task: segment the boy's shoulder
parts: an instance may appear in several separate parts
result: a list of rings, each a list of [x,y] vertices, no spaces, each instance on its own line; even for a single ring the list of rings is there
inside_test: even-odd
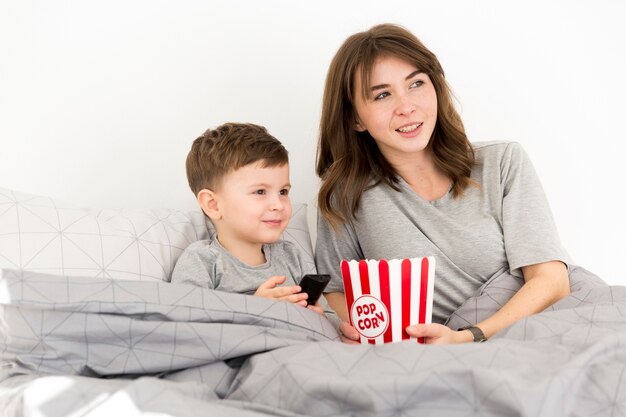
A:
[[[217,258],[224,255],[232,257],[228,250],[222,247],[217,240],[213,239],[195,241],[187,246],[180,258],[191,257],[199,257],[205,260],[208,258]],[[271,258],[277,256],[292,260],[300,258],[307,252],[292,241],[282,239],[275,242],[263,245],[264,249]]]
[[[205,239],[201,240],[198,240],[193,242],[187,246],[185,250],[193,251],[204,250],[212,246],[214,241],[214,239]]]
[[[197,254],[206,256],[206,255],[211,254],[215,256],[222,253],[230,253],[227,249],[223,248],[216,239],[197,240],[188,245],[184,252],[188,254]],[[269,249],[274,255],[279,254],[279,255],[288,254],[286,255],[300,253],[301,249],[294,243],[287,240],[281,239],[281,240],[268,244],[264,244],[264,247]]]
[[[199,257],[203,258],[210,257],[216,257],[219,252],[219,249],[216,244],[214,239],[207,239],[195,241],[190,244],[186,247],[181,255],[181,258],[190,257]]]

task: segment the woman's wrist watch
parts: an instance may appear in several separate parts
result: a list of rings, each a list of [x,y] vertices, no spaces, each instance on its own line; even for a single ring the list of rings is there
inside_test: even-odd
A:
[[[460,331],[464,330],[468,330],[472,335],[473,339],[473,342],[479,343],[483,342],[487,340],[483,332],[479,327],[475,326],[468,326],[458,329]]]

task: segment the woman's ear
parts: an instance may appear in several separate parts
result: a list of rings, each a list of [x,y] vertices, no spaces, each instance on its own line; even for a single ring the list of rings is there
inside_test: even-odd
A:
[[[218,220],[221,218],[221,214],[219,210],[219,206],[216,193],[214,191],[207,189],[203,189],[197,193],[197,199],[198,203],[205,214],[212,220]]]
[[[354,129],[359,132],[363,132],[367,130],[361,123],[360,119],[357,116],[355,119],[354,125]]]

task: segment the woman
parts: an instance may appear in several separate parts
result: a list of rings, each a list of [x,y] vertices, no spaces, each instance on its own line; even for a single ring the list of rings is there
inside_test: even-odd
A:
[[[329,68],[324,93],[316,171],[322,182],[318,197],[320,215],[316,248],[317,272],[331,274],[332,280],[326,290],[328,302],[342,320],[341,331],[346,342],[358,340],[358,333],[348,323],[339,265],[342,259],[388,259],[434,255],[437,261],[432,324],[410,326],[405,330],[413,337],[424,337],[426,343],[458,343],[485,340],[515,321],[543,310],[569,293],[567,256],[562,247],[542,188],[530,161],[519,144],[502,142],[471,144],[466,136],[460,117],[454,108],[443,70],[435,55],[407,30],[395,25],[383,24],[349,37],[337,52]],[[449,315],[491,278],[507,271],[524,279],[524,285],[497,313],[466,330],[458,331],[442,325]]]

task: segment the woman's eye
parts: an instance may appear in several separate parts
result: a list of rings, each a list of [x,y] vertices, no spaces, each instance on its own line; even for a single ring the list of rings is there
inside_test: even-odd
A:
[[[424,81],[422,80],[415,80],[411,85],[412,88],[414,88],[422,86],[424,83]]]
[[[388,92],[382,92],[374,97],[374,100],[380,100],[390,95]]]

